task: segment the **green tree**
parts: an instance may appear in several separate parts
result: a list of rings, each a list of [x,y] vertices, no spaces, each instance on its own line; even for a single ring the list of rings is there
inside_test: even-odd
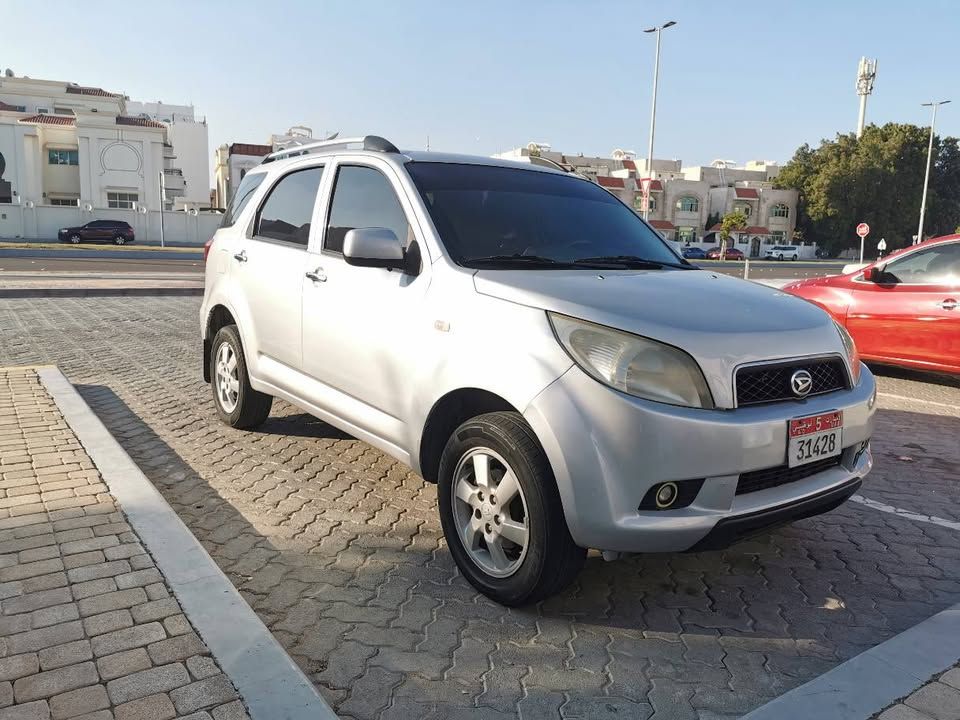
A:
[[[890,123],[882,126],[868,126],[859,142],[853,133],[838,134],[834,140],[823,140],[818,148],[802,145],[777,177],[776,187],[798,189],[799,200],[797,229],[807,241],[812,240],[834,252],[860,244],[854,229],[859,222],[869,222],[872,236],[885,237],[890,250],[910,244],[917,227],[930,129],[906,124]],[[935,138],[924,232],[925,236],[944,234],[960,222],[960,145],[957,138]]]
[[[734,211],[724,215],[721,221],[721,228],[720,232],[721,244],[721,259],[725,255],[730,237],[732,231],[746,229],[748,220],[747,215],[741,211]]]

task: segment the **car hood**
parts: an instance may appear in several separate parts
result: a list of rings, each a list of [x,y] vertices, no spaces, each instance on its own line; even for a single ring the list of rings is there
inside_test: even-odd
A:
[[[602,324],[682,348],[698,361],[710,386],[718,407],[733,407],[732,377],[736,367],[745,363],[831,353],[844,355],[841,339],[829,314],[812,304],[772,288],[709,271],[693,271],[479,270],[474,277],[475,289],[481,294]]]

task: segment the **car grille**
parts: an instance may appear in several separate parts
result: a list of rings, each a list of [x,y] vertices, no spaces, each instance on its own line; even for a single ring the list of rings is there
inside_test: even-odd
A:
[[[840,465],[841,456],[837,455],[792,468],[785,464],[778,466],[749,472],[741,474],[737,486],[736,494],[740,495],[783,485],[803,479]]]
[[[794,372],[801,369],[807,370],[811,374],[813,381],[811,390],[807,397],[839,390],[847,387],[847,377],[844,362],[839,357],[744,367],[738,370],[736,376],[736,395],[738,407],[774,402],[800,399],[791,391],[790,378]]]

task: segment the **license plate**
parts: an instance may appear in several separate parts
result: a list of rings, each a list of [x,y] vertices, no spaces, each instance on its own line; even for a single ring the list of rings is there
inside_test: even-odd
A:
[[[837,455],[842,452],[842,435],[843,415],[842,411],[833,411],[825,413],[792,419],[788,423],[788,467],[794,467]]]

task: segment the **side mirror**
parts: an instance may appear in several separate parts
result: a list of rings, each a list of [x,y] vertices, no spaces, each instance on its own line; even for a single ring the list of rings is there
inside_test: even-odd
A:
[[[356,228],[348,231],[345,236],[343,248],[344,260],[350,265],[363,267],[392,268],[406,269],[406,254],[399,240],[391,229],[383,228]]]
[[[863,272],[863,280],[870,282],[879,283],[883,282],[886,273],[883,266],[875,266],[866,268]]]

